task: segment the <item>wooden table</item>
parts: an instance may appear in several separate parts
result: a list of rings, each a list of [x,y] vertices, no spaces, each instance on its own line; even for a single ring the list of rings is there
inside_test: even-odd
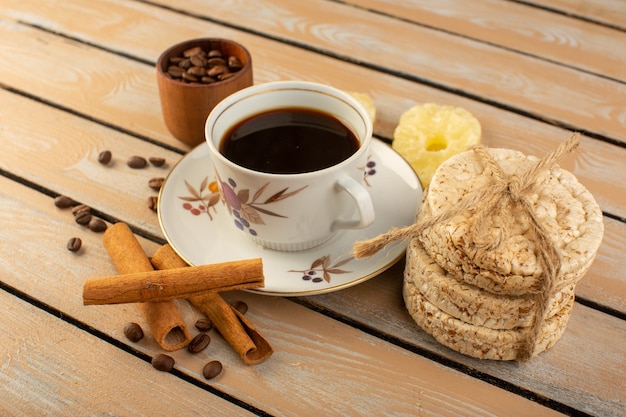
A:
[[[378,0],[241,1],[3,0],[0,4],[0,291],[0,415],[134,415],[167,416],[205,415],[370,416],[465,415],[472,416],[625,415],[626,289],[626,6],[622,0],[438,1],[416,0],[401,2]],[[152,369],[149,358],[162,352],[150,337],[131,344],[121,332],[126,322],[144,320],[134,305],[82,306],[82,283],[89,278],[117,273],[97,234],[75,223],[68,212],[54,207],[53,197],[63,194],[92,207],[96,215],[109,223],[128,222],[149,255],[165,242],[156,214],[147,207],[148,181],[168,168],[129,169],[124,161],[132,155],[164,157],[170,169],[190,149],[173,138],[163,125],[153,64],[164,49],[182,40],[209,36],[231,38],[247,46],[253,56],[255,84],[284,79],[312,80],[371,95],[378,111],[374,135],[390,142],[400,114],[416,103],[431,102],[465,107],[481,121],[484,144],[543,156],[576,131],[585,133],[581,148],[563,162],[594,195],[604,212],[605,236],[594,265],[577,287],[576,302],[566,333],[552,349],[525,363],[480,361],[444,348],[416,325],[405,309],[401,294],[403,261],[367,282],[333,293],[295,298],[266,296],[247,292],[225,294],[225,298],[248,302],[249,316],[276,349],[273,357],[261,364],[247,367],[216,333],[209,348],[198,356],[175,351],[176,368],[168,374]],[[200,371],[209,359],[221,360],[225,370],[216,379],[205,380]],[[100,150],[112,150],[115,164],[105,168],[96,161]],[[79,254],[65,249],[68,238],[76,236],[84,241]],[[199,313],[181,301],[180,308],[190,323]]]

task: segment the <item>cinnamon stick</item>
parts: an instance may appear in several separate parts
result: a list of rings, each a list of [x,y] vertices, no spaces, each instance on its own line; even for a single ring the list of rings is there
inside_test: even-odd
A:
[[[264,283],[263,266],[260,258],[253,259],[163,270],[142,271],[133,273],[89,279],[84,283],[83,294],[83,301],[84,305],[105,304],[114,304],[136,302],[152,302],[186,298],[212,291],[227,291],[239,289],[262,287]]]
[[[216,291],[202,295],[193,296],[188,299],[199,311],[209,317],[219,332],[237,353],[245,364],[251,365],[261,363],[272,355],[273,349],[268,342],[247,318],[224,300]],[[186,262],[176,254],[172,247],[166,244],[158,249],[152,257],[152,262],[155,267],[161,270],[187,267]]]
[[[185,323],[176,305],[171,301],[164,302],[153,302],[136,304],[143,316],[151,332],[157,343],[163,350],[172,351],[184,348],[190,342],[191,338]],[[103,238],[104,246],[117,269],[122,274],[152,271],[154,270],[149,260],[135,236],[126,224],[120,222],[108,228],[105,232]]]

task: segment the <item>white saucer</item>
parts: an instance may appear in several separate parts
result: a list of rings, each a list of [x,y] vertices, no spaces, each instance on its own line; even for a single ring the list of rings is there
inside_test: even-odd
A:
[[[196,265],[262,257],[266,287],[252,291],[266,294],[286,296],[303,296],[339,290],[367,280],[387,269],[404,255],[407,242],[401,242],[390,245],[370,258],[356,260],[351,255],[354,242],[372,238],[394,227],[401,227],[413,224],[423,193],[420,182],[410,165],[386,144],[374,138],[371,144],[371,161],[375,164],[370,172],[365,175],[365,180],[370,189],[375,209],[376,220],[368,229],[340,231],[328,242],[312,249],[296,252],[282,252],[261,248],[234,228],[226,207],[219,198],[219,193],[213,193],[215,176],[207,144],[200,145],[185,156],[172,170],[161,188],[158,205],[159,222],[166,238],[174,250],[191,265]]]

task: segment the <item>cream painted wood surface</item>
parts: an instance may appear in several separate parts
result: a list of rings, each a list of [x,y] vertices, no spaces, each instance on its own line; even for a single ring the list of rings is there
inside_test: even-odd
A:
[[[4,416],[118,415],[175,416],[187,415],[242,416],[251,416],[255,414],[215,395],[207,395],[206,391],[170,374],[164,373],[156,375],[149,362],[136,357],[4,291],[0,291],[3,316],[0,322],[0,379],[1,389],[0,414]]]
[[[626,29],[626,8],[622,0],[596,0],[592,1],[576,0],[531,0],[527,2],[534,4],[551,9],[551,10],[591,20],[597,22],[602,22],[622,29]]]
[[[66,150],[60,153],[49,150],[58,157],[47,156],[36,146],[55,137],[49,130],[44,137],[37,137],[37,131],[15,131],[11,136],[21,138],[19,155],[9,156],[17,147],[5,141],[0,142],[7,145],[4,152],[5,160],[11,163],[7,166],[18,172],[42,171],[29,179],[50,187],[58,185],[53,191],[71,196],[117,218],[122,218],[145,230],[160,235],[155,215],[145,205],[146,196],[155,194],[147,186],[148,180],[154,176],[167,175],[167,169],[130,170],[124,162],[133,152],[124,149],[129,146],[136,154],[163,156],[173,165],[178,155],[96,125],[87,124],[81,119],[53,109],[41,109],[41,104],[4,92],[0,93],[10,110],[9,116],[0,119],[7,132],[12,132],[11,126],[25,126],[28,122],[19,117],[34,113],[48,116],[39,118],[41,125],[53,127],[55,121],[69,127],[53,142]],[[608,270],[596,275],[595,269],[602,266],[596,262],[587,278],[595,280],[588,293],[581,289],[578,293],[600,303],[608,303],[610,307],[624,311],[624,286],[619,274],[624,269],[626,260],[619,255],[625,228],[621,222],[609,221],[607,225],[607,236],[600,251],[600,258],[609,261]],[[402,340],[415,331],[415,325],[406,317],[398,288],[392,295],[378,287],[370,293],[377,295],[366,303],[358,303],[359,296],[353,301],[346,299],[346,295],[359,290],[360,286],[337,294],[340,303],[320,303],[324,308],[341,312],[347,305],[351,310],[360,311],[353,306],[377,306],[382,309],[395,300],[396,312],[392,322],[382,321],[376,324],[376,328],[400,327]],[[515,380],[529,383],[527,389],[544,390],[548,398],[548,390],[559,386],[562,391],[575,392],[566,395],[573,401],[577,400],[575,393],[580,388],[577,384],[585,382],[564,374],[549,380],[536,376],[542,374],[537,368],[529,368]],[[599,354],[601,345],[597,349],[586,350],[591,356],[584,361],[596,364],[596,371],[600,377],[594,387],[602,391],[614,386],[615,375],[603,369],[619,370],[619,359],[615,363],[615,355]],[[112,149],[114,154],[114,164],[105,168],[95,160],[100,149]],[[565,371],[572,369],[572,365],[557,362],[562,356],[546,352],[544,359],[556,358],[556,362],[544,366]],[[495,376],[508,381],[513,374],[510,369],[500,366],[484,372],[495,372]],[[599,332],[591,339],[598,342],[604,336],[617,339],[623,328],[616,326],[616,332]],[[573,353],[581,350],[587,343],[585,337],[573,340],[569,348]],[[372,325],[370,316],[379,317],[368,310],[356,318],[368,325]],[[418,332],[422,336],[420,343],[428,342],[431,350],[448,352]],[[599,315],[586,324],[581,322],[580,328],[598,329],[592,322],[603,319]],[[56,241],[56,248],[61,249],[69,234]],[[115,273],[110,270],[94,273],[90,277]],[[327,296],[312,297],[311,302],[317,304]],[[478,370],[485,367],[480,361],[470,364]],[[64,220],[71,223],[71,215],[64,213]],[[101,244],[89,236],[92,240],[88,247]],[[397,269],[394,274],[396,284],[400,283]],[[64,306],[64,310],[75,314],[74,310]],[[64,253],[70,263],[72,254]],[[463,357],[456,355],[455,360],[463,361]],[[10,213],[11,217],[16,218],[18,213]],[[38,169],[38,161],[45,162]],[[37,289],[28,289],[29,294]],[[380,294],[389,294],[385,299]],[[108,263],[104,255],[103,264]]]
[[[195,356],[181,350],[172,354],[181,371],[203,384],[202,366],[210,360],[217,359],[224,363],[224,374],[207,384],[234,397],[244,395],[248,403],[275,415],[348,415],[352,412],[365,416],[382,409],[391,414],[408,415],[415,409],[429,410],[439,415],[502,415],[514,402],[522,415],[553,414],[550,410],[486,383],[471,381],[471,377],[442,366],[281,298],[239,293],[229,294],[231,301],[242,299],[250,306],[249,317],[272,343],[276,352],[270,360],[258,366],[245,366],[217,334],[212,333],[212,342],[207,351]],[[70,212],[55,208],[50,197],[0,177],[0,209],[2,223],[13,227],[4,227],[0,233],[4,245],[0,270],[5,284],[63,312],[74,319],[150,356],[161,352],[152,339],[133,344],[123,338],[122,329],[127,322],[136,321],[145,325],[133,305],[82,306],[82,284],[85,279],[116,273],[97,234],[86,230],[73,222]],[[84,347],[83,340],[93,338],[47,317],[59,328],[57,336],[78,353]],[[65,243],[72,235],[84,239],[84,249],[76,255],[65,250]],[[152,383],[168,386],[169,375],[159,373],[144,363],[140,368],[151,375]],[[84,364],[76,363],[76,371],[67,370],[71,377],[78,378],[74,373],[87,373],[98,355],[97,348]],[[45,357],[53,368],[60,369],[77,353],[69,355],[59,352],[61,363],[57,363],[51,351]],[[137,357],[120,353],[116,359],[119,367],[136,368]],[[200,315],[185,303],[179,304],[190,328]],[[157,247],[145,241],[145,251],[151,255]],[[195,396],[209,394],[195,392],[184,399],[192,403]],[[111,375],[108,383],[114,383],[119,376]],[[10,321],[19,321],[19,311]],[[5,365],[9,378],[13,369]],[[101,352],[103,362],[107,360],[106,352]],[[35,338],[46,339],[43,333]],[[8,323],[7,332],[14,326]]]
[[[552,62],[571,66],[592,73],[622,81],[626,80],[626,54],[620,53],[621,45],[626,44],[626,32],[610,28],[599,28],[594,23],[573,19],[566,16],[542,9],[530,8],[523,4],[498,0],[475,0],[470,3],[462,0],[449,0],[434,2],[427,0],[417,0],[400,2],[392,0],[351,0],[347,2],[361,8],[395,16],[401,16],[405,19],[429,27],[485,42],[517,51]]]
[[[282,2],[241,0],[176,2],[164,0],[154,2],[111,0],[69,1],[3,0],[0,9],[0,107],[0,357],[0,378],[11,390],[0,389],[0,407],[12,403],[5,414],[44,414],[49,402],[54,414],[171,415],[249,415],[556,415],[563,414],[617,416],[626,413],[624,390],[626,315],[626,183],[624,35],[619,2],[546,0],[539,9],[526,2],[480,0],[471,9],[458,0],[393,2],[381,0]],[[134,305],[83,307],[80,296],[84,279],[116,273],[97,235],[74,223],[70,212],[53,207],[52,197],[63,193],[89,205],[107,221],[127,221],[138,233],[148,255],[164,241],[155,213],[147,209],[148,179],[166,175],[188,149],[169,135],[161,119],[153,65],[162,50],[181,39],[218,35],[240,41],[252,51],[256,83],[293,78],[324,82],[346,90],[368,92],[378,109],[375,134],[389,141],[401,113],[414,104],[429,101],[463,106],[479,117],[486,145],[517,149],[541,156],[566,139],[572,127],[589,133],[579,150],[562,162],[593,192],[605,213],[606,234],[595,263],[577,289],[577,303],[564,336],[553,348],[525,364],[473,360],[439,345],[410,319],[401,299],[402,262],[372,280],[339,292],[291,300],[248,293],[228,293],[228,300],[244,299],[250,306],[248,316],[271,342],[277,352],[264,364],[246,367],[215,331],[209,349],[198,355],[175,351],[177,366],[174,374],[158,373],[146,360],[160,351],[150,336],[133,344],[122,335],[124,323],[144,320]],[[167,167],[132,171],[124,162],[132,155],[165,157]],[[226,371],[213,381],[205,381],[200,369],[209,359],[221,360]],[[84,246],[78,255],[65,250],[65,243],[74,235],[83,238]],[[96,161],[99,151],[111,149],[115,161],[105,168]],[[177,302],[188,324],[200,315],[185,302]],[[160,398],[165,392],[175,398],[171,404]]]
[[[2,116],[4,128],[9,136],[22,139],[18,148],[10,140],[0,143],[4,156],[0,164],[7,164],[17,174],[35,182],[40,182],[58,193],[73,193],[76,199],[89,204],[105,195],[103,212],[112,213],[117,218],[147,229],[152,234],[162,236],[154,214],[147,209],[146,198],[153,194],[146,184],[151,177],[166,175],[167,170],[153,169],[142,171],[131,170],[123,162],[130,156],[138,153],[149,157],[153,148],[148,144],[102,126],[93,127],[91,134],[85,135],[85,129],[91,129],[90,122],[8,92],[0,92],[5,95],[8,104]],[[57,50],[60,57],[65,60],[64,71],[70,73],[80,70],[85,79],[98,84],[98,88],[121,96],[109,99],[121,107],[111,114],[106,106],[96,107],[91,103],[101,103],[102,95],[85,97],[83,106],[75,110],[82,112],[102,112],[110,123],[117,123],[116,118],[119,113],[149,112],[151,107],[136,104],[136,100],[125,100],[130,95],[152,97],[152,119],[159,118],[158,98],[153,78],[153,69],[147,65],[139,66],[129,60],[92,50],[80,51],[85,47],[69,44],[56,36],[29,29],[25,30],[27,37],[19,38],[19,24],[14,33],[3,38],[17,50],[20,44],[41,49],[40,61],[32,64],[40,68],[49,65],[43,51]],[[622,169],[626,156],[626,151],[588,137],[577,152],[561,164],[575,173],[597,198],[605,211],[626,217],[626,169]],[[609,307],[624,311],[624,277],[613,272],[623,269],[625,260],[618,256],[611,256],[611,271],[594,279],[594,285],[588,287],[591,293],[613,294],[607,299],[588,295],[592,301],[604,304],[610,299]],[[537,155],[542,155],[566,137],[566,133],[552,130],[554,136],[532,143],[516,129],[510,129],[505,138],[489,136],[484,139],[493,146],[512,147]],[[40,94],[49,94],[50,100],[68,97],[60,105],[72,108],[75,95],[70,84],[61,92],[51,78],[48,86],[41,86]],[[29,76],[19,69],[19,57],[3,76],[26,90],[32,82]],[[101,149],[112,149],[116,163],[111,169],[105,169],[95,161]],[[38,143],[52,140],[59,146],[65,147],[61,159],[53,156],[60,150],[55,148],[37,149]],[[157,149],[158,154],[170,161],[170,168],[180,157],[178,153]],[[33,110],[40,113],[41,124],[50,127],[44,130],[28,121]],[[480,119],[497,123],[501,112],[493,113],[481,113]],[[136,113],[135,123],[151,125],[153,121]],[[525,130],[529,137],[542,137],[543,131]],[[148,91],[134,91],[137,84],[148,87]],[[99,193],[90,195],[86,188],[97,187]],[[117,188],[121,181],[127,188],[122,194]],[[89,67],[80,67],[89,56]],[[85,17],[77,17],[71,21],[84,21]],[[55,74],[52,67],[43,74]],[[545,125],[537,123],[537,129],[544,129]],[[508,142],[509,138],[516,140],[515,145]],[[607,176],[616,179],[607,183]],[[60,125],[67,126],[61,130],[55,128]],[[126,208],[120,213],[120,203]],[[106,68],[115,68],[110,74]]]
[[[324,0],[301,2],[241,1],[191,1],[181,5],[172,0],[159,0],[161,4],[207,14],[216,13],[220,20],[236,26],[250,28],[273,37],[303,44],[376,67],[386,67],[393,61],[393,72],[452,90],[459,90],[465,94],[531,114],[543,120],[558,120],[575,129],[585,128],[595,133],[625,139],[626,105],[618,97],[626,95],[626,85],[582,72],[483,43],[418,26],[411,23],[349,7],[340,7]],[[608,48],[619,54],[626,36],[618,32],[615,39],[607,37]],[[615,70],[626,70],[623,60]],[[563,105],[575,101],[576,106]]]
[[[0,26],[1,42],[10,50],[13,64],[0,69],[1,78],[18,90],[27,91],[33,87],[48,101],[135,134],[160,140],[184,150],[184,146],[170,137],[161,119],[153,68],[112,54],[103,52],[11,21],[6,21]],[[390,139],[401,113],[416,103],[429,101],[461,106],[469,109],[481,121],[485,143],[491,146],[512,148],[536,155],[542,155],[553,149],[569,135],[565,130],[457,96],[338,61],[294,48],[285,48],[277,43],[220,28],[220,33],[248,45],[260,70],[255,70],[256,83],[293,78],[328,83],[347,90],[366,92],[372,96],[378,111],[376,133]],[[82,8],[70,7],[69,1],[56,6],[69,8],[61,14],[36,15],[47,10],[35,2],[27,12],[0,12],[21,19],[28,19],[31,25],[44,25],[55,31],[61,26],[71,33],[77,31],[88,43],[101,34],[104,46],[130,54],[142,54],[139,58],[154,61],[164,47],[181,39],[205,36],[218,30],[215,25],[202,22],[192,25],[189,17],[176,15],[164,16],[141,9],[140,14],[131,19],[137,9],[114,4],[105,10],[110,14],[115,13],[116,18],[103,19],[124,22],[107,31],[108,27],[89,23],[89,14]],[[626,219],[626,170],[621,169],[626,158],[626,149],[612,146],[594,139],[587,139],[581,149],[561,164],[576,174],[584,185],[592,191],[605,211]],[[47,66],[60,67],[54,71],[46,71],[36,80],[20,69],[20,62],[29,62],[35,67]],[[77,78],[95,83],[94,87],[76,95],[72,83]],[[145,52],[151,36],[159,40],[149,54]],[[161,34],[157,29],[168,24],[172,31]],[[55,63],[45,54],[54,49]],[[143,29],[139,31],[131,22],[139,22]],[[99,10],[105,9],[104,4],[94,1]],[[155,33],[172,39],[160,40]],[[20,1],[19,6],[25,8],[28,3]],[[266,73],[263,68],[272,68],[271,74]],[[280,47],[287,52],[274,52]],[[615,180],[606,182],[607,175]],[[305,69],[300,62],[308,62]]]

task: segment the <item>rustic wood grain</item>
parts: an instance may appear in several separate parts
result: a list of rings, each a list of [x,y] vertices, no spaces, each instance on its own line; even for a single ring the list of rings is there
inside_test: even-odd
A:
[[[106,214],[140,228],[155,236],[163,237],[156,214],[149,209],[146,201],[149,196],[155,196],[156,192],[147,187],[151,177],[165,177],[181,155],[160,148],[64,112],[49,107],[12,93],[0,90],[0,99],[4,105],[0,109],[0,152],[3,156],[0,162],[0,168],[7,170],[13,174],[39,184],[58,194],[65,194]],[[601,272],[594,274],[590,283],[581,287],[579,294],[590,300],[617,310],[626,311],[626,299],[623,270],[626,270],[626,260],[619,255],[623,247],[625,224],[608,219],[605,241],[601,248],[598,265]],[[166,168],[149,167],[141,170],[135,170],[128,167],[125,161],[133,154],[164,157],[169,162]],[[585,161],[584,167],[574,167],[573,172],[583,177],[587,173],[603,169],[600,163],[587,162],[597,155],[593,152],[581,152],[579,160]],[[113,162],[105,167],[97,162],[98,153],[105,149],[112,150]],[[28,123],[33,112],[39,115],[37,124]],[[603,183],[591,189],[601,189]]]
[[[150,364],[99,339],[0,289],[0,304],[2,308],[2,319],[0,323],[0,384],[2,388],[0,395],[0,412],[3,416],[120,415],[180,416],[187,415],[248,416],[254,414],[167,373],[160,373],[152,368]]]
[[[624,90],[623,75],[623,30],[592,24],[622,13],[623,6],[613,0],[586,2],[545,0],[545,8],[561,8],[564,13],[535,9],[521,25],[539,25],[523,35],[484,20],[461,26],[433,12],[425,16],[437,29],[414,24],[409,13],[401,12],[404,20],[338,2],[320,1],[300,2],[238,1],[181,3],[164,0],[173,10],[148,2],[130,2],[118,0],[66,1],[4,0],[0,6],[0,51],[6,63],[0,67],[0,173],[27,182],[27,187],[0,175],[0,273],[4,286],[12,287],[149,356],[159,350],[150,336],[135,345],[121,335],[124,323],[142,318],[133,305],[83,307],[79,292],[86,277],[116,273],[100,242],[101,236],[74,223],[70,213],[53,207],[51,197],[37,191],[68,194],[92,206],[108,218],[122,219],[149,235],[161,236],[155,215],[147,209],[148,179],[168,171],[178,159],[186,147],[170,136],[161,120],[153,63],[162,50],[180,40],[216,34],[242,42],[252,51],[256,83],[282,79],[306,79],[372,95],[378,111],[375,133],[389,139],[401,113],[413,104],[430,101],[463,106],[480,118],[485,144],[516,149],[541,156],[564,140],[570,132],[557,126],[571,125],[625,144]],[[176,351],[177,368],[189,378],[204,382],[200,370],[209,358],[222,360],[226,371],[209,385],[275,415],[417,414],[454,415],[550,415],[556,412],[479,380],[495,378],[497,385],[516,386],[538,397],[592,415],[626,415],[623,389],[625,321],[577,303],[567,330],[558,345],[526,364],[471,360],[445,348],[419,329],[406,312],[400,294],[402,267],[400,263],[379,277],[341,292],[300,299],[302,306],[282,298],[245,293],[229,293],[229,299],[244,299],[250,306],[249,317],[265,334],[278,352],[261,366],[246,367],[217,334],[208,350],[197,356]],[[580,149],[563,162],[595,195],[604,211],[626,219],[626,147],[586,137]],[[577,296],[624,313],[624,242],[626,223],[606,217],[607,232],[596,262],[578,288]],[[83,378],[99,353],[121,361],[139,376],[149,365],[79,329],[16,300],[36,320],[44,313],[59,330],[44,358],[76,352],[66,347],[76,334],[94,348],[87,360],[59,379]],[[167,157],[168,168],[133,171],[124,165],[125,158],[134,154]],[[21,380],[51,381],[46,366],[33,361]],[[43,385],[39,391],[62,403],[66,386]],[[478,5],[506,6],[522,14],[534,8],[521,2],[482,2]],[[114,151],[114,164],[104,168],[95,161],[103,147]],[[84,239],[84,248],[75,255],[64,248],[72,235]],[[587,42],[572,42],[555,49],[556,40],[581,39],[574,29],[585,30]],[[156,374],[168,378],[163,389],[191,386],[170,375]],[[187,303],[178,303],[191,324],[199,315]],[[418,352],[425,352],[473,377],[423,358]],[[154,251],[158,244],[141,239],[148,254]],[[584,18],[566,18],[570,7]],[[343,319],[338,322],[319,314],[318,310]],[[90,407],[91,395],[86,398],[78,407]],[[453,16],[477,16],[468,10]],[[455,34],[447,33],[447,25],[456,26]],[[516,107],[517,114],[499,106]],[[570,54],[575,44],[581,54]],[[609,74],[600,78],[587,72]]]
[[[626,106],[620,97],[626,95],[626,84],[570,69],[558,63],[547,62],[484,43],[451,35],[438,30],[422,27],[400,20],[350,7],[341,7],[323,0],[292,3],[288,2],[277,3],[269,1],[190,1],[182,5],[174,0],[159,0],[160,4],[210,16],[219,16],[219,20],[282,39],[303,44],[378,67],[382,67],[455,90],[527,112],[543,120],[553,120],[565,123],[578,129],[585,128],[593,132],[626,141]],[[611,37],[606,38],[609,50],[618,51],[624,43],[625,35],[618,32],[615,40]],[[626,64],[622,61],[616,65],[615,71],[626,73]],[[492,37],[492,43],[498,42],[498,37]]]
[[[402,297],[402,272],[404,265],[400,263],[378,277],[359,285],[339,292],[315,296],[302,299],[304,303],[326,311],[338,312],[348,320],[360,322],[363,326],[419,349],[425,349],[441,357],[539,394],[595,415],[619,416],[626,412],[626,398],[621,381],[626,370],[626,345],[615,340],[623,340],[626,333],[626,324],[623,320],[605,315],[582,305],[576,304],[565,333],[556,345],[527,363],[497,362],[469,358],[443,346],[417,326],[407,312]],[[590,370],[590,364],[598,365],[597,371]]]
[[[615,48],[617,44],[626,44],[626,32],[606,27],[600,27],[593,23],[568,17],[560,14],[516,2],[496,0],[474,0],[468,8],[467,2],[460,0],[451,0],[435,2],[424,0],[415,0],[400,2],[389,0],[351,0],[347,3],[363,8],[442,30],[528,54],[562,65],[569,66],[603,76],[622,81],[626,80],[626,54],[617,52]]]
[[[421,410],[444,416],[460,415],[473,416],[500,415],[514,409],[514,415],[560,415],[556,412],[521,397],[433,362],[282,298],[243,293],[227,294],[229,300],[242,299],[250,306],[248,316],[263,332],[275,349],[273,357],[260,365],[246,366],[219,336],[211,332],[212,342],[208,349],[194,356],[183,350],[172,353],[181,372],[202,381],[201,367],[211,359],[221,360],[226,370],[210,385],[272,414],[291,415],[376,415],[382,413],[397,415],[411,415]],[[68,221],[69,213],[55,208],[51,198],[0,176],[0,222],[11,226],[0,229],[0,238],[4,243],[0,250],[0,270],[4,283],[126,344],[130,344],[121,334],[124,325],[129,321],[143,322],[135,306],[82,306],[81,289],[83,279],[94,274],[109,273],[114,269],[96,233],[85,231]],[[67,237],[77,235],[85,240],[83,252],[72,253],[63,248]],[[151,356],[161,351],[149,336],[132,347]],[[166,390],[180,381],[170,382],[157,372],[151,379],[164,385],[158,389]],[[191,324],[200,316],[185,303],[182,310],[184,316]],[[100,351],[97,343],[91,351],[91,358],[110,357],[108,350]],[[75,330],[63,330],[58,337],[72,346],[74,339],[66,334]],[[142,240],[151,255],[156,245]]]
[[[0,68],[0,75],[5,83],[24,92],[34,87],[41,96],[52,102],[141,135],[145,135],[183,149],[184,145],[172,138],[161,121],[155,77],[152,68],[112,55],[10,22],[5,22],[0,28],[1,44],[12,64]],[[553,149],[569,135],[567,131],[447,93],[294,48],[281,46],[288,54],[277,55],[278,44],[249,35],[237,35],[231,30],[222,28],[224,36],[234,36],[252,50],[256,82],[293,78],[329,83],[346,90],[364,91],[372,96],[378,111],[377,133],[390,138],[400,115],[414,104],[430,101],[461,106],[470,110],[482,123],[484,142],[491,146],[511,148],[541,156]],[[626,219],[626,170],[622,169],[626,154],[626,148],[617,147],[592,139],[586,139],[580,152],[563,163],[565,168],[573,171],[597,198],[602,209]],[[160,20],[148,13],[134,17],[145,27],[145,33],[167,24],[173,29],[163,33],[170,34],[172,44],[181,38],[192,38],[218,30],[214,25],[204,23],[192,25],[188,17],[173,15],[168,23],[163,16]],[[117,48],[131,48],[130,53],[140,53],[150,42],[149,38],[133,37],[127,28],[132,27],[129,23],[109,32],[97,32],[97,25],[89,37],[104,33],[102,41]],[[66,85],[56,80],[59,70],[42,71],[36,82],[20,68],[21,61],[28,61],[38,68],[58,63],[74,82]],[[80,79],[102,83],[97,89],[84,89],[77,95],[75,82]],[[71,22],[84,22],[87,16],[73,15]],[[134,10],[122,9],[116,11],[126,18]],[[157,37],[158,43],[163,42],[163,49],[171,42]],[[93,64],[83,68],[86,55]],[[152,56],[160,54],[159,47],[153,47]],[[112,75],[103,75],[109,68],[115,68]],[[299,62],[310,62],[304,70]],[[109,91],[106,95],[97,94],[98,90]],[[82,30],[72,26],[66,30]],[[607,183],[607,175],[614,180]]]
[[[602,22],[622,29],[626,29],[626,6],[622,0],[588,0],[584,1],[566,0],[526,0],[527,3],[534,4],[540,7],[544,7],[554,11],[584,19],[588,19],[595,22]]]

